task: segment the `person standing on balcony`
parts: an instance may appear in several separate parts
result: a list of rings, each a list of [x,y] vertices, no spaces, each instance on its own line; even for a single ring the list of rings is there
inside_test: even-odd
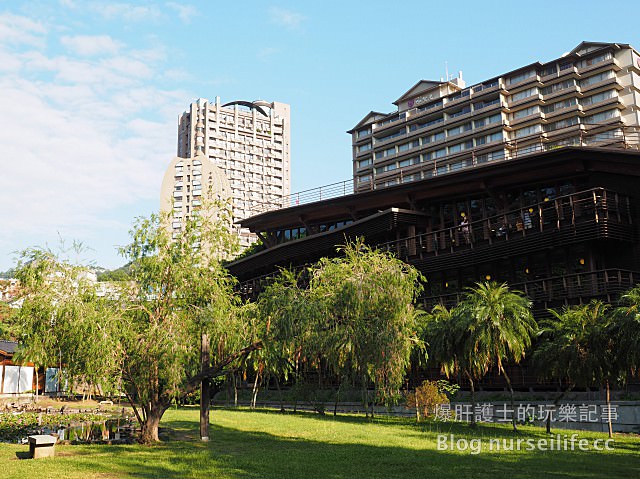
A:
[[[459,226],[466,244],[470,244],[470,232],[468,219],[464,213],[462,213],[462,220]]]

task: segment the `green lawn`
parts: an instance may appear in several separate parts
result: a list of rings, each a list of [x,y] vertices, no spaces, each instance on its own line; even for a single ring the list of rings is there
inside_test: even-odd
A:
[[[490,438],[508,439],[513,438],[538,439],[547,437],[543,430],[526,426],[516,437],[506,427],[482,426],[472,433],[467,426],[449,423],[415,425],[411,420],[379,419],[372,421],[352,416],[326,417],[310,414],[286,414],[240,410],[215,410],[212,414],[212,440],[208,443],[198,442],[198,411],[193,409],[167,411],[162,426],[171,432],[164,442],[156,446],[56,446],[58,456],[54,459],[18,460],[16,453],[24,453],[29,447],[0,443],[0,475],[4,478],[114,478],[118,477],[199,478],[204,477],[227,478],[449,478],[484,477],[493,479],[534,477],[623,478],[640,477],[640,437],[616,434],[613,451],[551,451],[490,452],[487,444]],[[437,434],[454,434],[456,439],[482,439],[485,446],[481,454],[437,450]],[[579,437],[592,440],[606,438],[601,434],[579,432]]]

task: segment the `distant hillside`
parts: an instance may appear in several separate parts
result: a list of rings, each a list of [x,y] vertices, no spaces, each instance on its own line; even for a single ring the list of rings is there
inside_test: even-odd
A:
[[[96,268],[97,280],[102,282],[105,281],[126,281],[131,279],[130,272],[130,264],[127,264],[119,268],[113,270],[109,270],[100,268]]]
[[[13,278],[15,273],[15,270],[13,269],[9,269],[9,270],[2,272],[0,272],[0,279],[6,279]]]

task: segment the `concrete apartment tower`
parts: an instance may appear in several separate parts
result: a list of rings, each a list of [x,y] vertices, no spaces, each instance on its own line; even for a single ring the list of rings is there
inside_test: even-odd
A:
[[[205,157],[199,150],[193,158],[174,157],[164,175],[161,190],[161,210],[171,212],[170,226],[173,231],[173,238],[177,237],[185,221],[190,217],[196,217],[200,215],[212,215],[214,211],[207,209],[202,210],[204,197],[211,202],[216,201],[224,203],[231,198],[231,189],[228,180],[223,171],[210,160]]]
[[[571,51],[551,61],[532,63],[468,87],[460,77],[438,81],[421,80],[394,102],[398,109],[390,113],[371,111],[349,132],[352,136],[354,185],[356,192],[387,187],[449,173],[495,161],[507,160],[566,146],[608,147],[613,146],[627,147],[629,135],[637,139],[640,123],[640,54],[628,44],[583,42]]]
[[[269,210],[289,206],[290,182],[290,120],[289,105],[277,102],[257,101],[235,101],[221,105],[220,98],[216,97],[215,104],[201,98],[179,117],[177,158],[172,161],[165,175],[162,189],[163,207],[168,208],[172,200],[175,217],[174,226],[178,231],[182,220],[201,203],[203,186],[221,199],[230,199],[231,203],[234,226],[240,238],[241,247],[245,248],[255,241],[256,236],[237,224],[243,219]],[[181,198],[181,204],[176,206],[177,198]]]

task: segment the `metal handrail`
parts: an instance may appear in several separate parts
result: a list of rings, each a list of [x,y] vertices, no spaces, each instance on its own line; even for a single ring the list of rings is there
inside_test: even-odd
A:
[[[607,216],[601,214],[611,212],[619,216],[622,209],[626,211],[626,221],[615,221],[624,224],[631,224],[631,219],[628,204],[619,201],[627,197],[601,187],[589,189],[560,196],[550,200],[499,213],[490,217],[429,232],[411,236],[376,245],[378,249],[397,252],[414,250],[414,255],[420,250],[426,250],[435,254],[447,252],[451,249],[464,248],[473,249],[476,242],[485,240],[492,241],[509,240],[513,236],[524,237],[528,234],[549,229],[559,230],[561,217],[570,216],[571,225],[576,226],[576,209],[582,210],[582,215],[591,212],[596,223],[603,219],[611,219]],[[566,207],[570,211],[564,211]]]
[[[617,147],[623,149],[640,149],[640,127],[619,125],[615,131],[596,132],[601,127],[611,125],[578,124],[592,129],[579,129],[579,143],[573,144],[548,146],[547,133],[536,134],[515,140],[506,140],[494,146],[503,145],[502,150],[494,150],[503,152],[503,156],[492,160],[492,162],[506,161],[565,147]],[[265,203],[252,209],[251,215],[263,213],[268,211],[308,204],[329,199],[343,197],[366,191],[366,188],[354,189],[354,178],[341,181],[292,193],[283,197],[279,203]],[[445,156],[437,160],[431,173],[433,177],[445,174],[449,174],[485,164],[478,160],[484,151],[493,152],[490,148],[485,147],[471,150],[466,152],[470,157],[472,165],[454,171],[438,172],[437,166],[445,164],[449,159],[456,157],[464,157],[459,153]],[[403,178],[421,170],[418,164],[393,170],[394,174],[384,178],[384,182],[399,177],[401,184]],[[392,187],[381,182],[377,183],[371,179],[368,190],[373,190]],[[560,135],[563,131],[576,130],[575,125],[569,127],[555,130],[551,133]]]
[[[622,269],[609,268],[595,271],[587,271],[557,276],[538,278],[516,283],[509,284],[510,290],[523,293],[534,302],[568,299],[584,296],[589,297],[607,294],[617,294],[634,286],[640,278],[640,272]],[[419,300],[424,306],[428,306],[440,303],[446,306],[456,305],[462,298],[465,291],[457,291],[453,293],[434,294],[429,296],[424,296]]]

